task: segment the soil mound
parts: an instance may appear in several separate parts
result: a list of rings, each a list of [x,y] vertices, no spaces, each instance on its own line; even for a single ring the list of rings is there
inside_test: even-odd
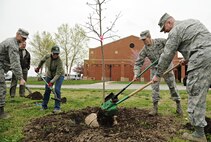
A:
[[[97,107],[88,107],[80,110],[71,110],[68,112],[57,114],[53,114],[42,117],[31,121],[24,129],[24,139],[21,141],[26,142],[32,141],[41,142],[89,142],[87,141],[96,142],[106,142],[110,141],[129,142],[166,142],[170,138],[174,137],[181,127],[182,127],[180,123],[176,122],[176,120],[173,116],[171,117],[157,115],[159,116],[148,116],[149,111],[148,110],[132,108],[119,108],[117,116],[117,124],[111,127],[105,127],[91,128],[84,123],[85,117],[91,113],[95,113],[100,109]]]
[[[33,100],[42,100],[43,98],[42,94],[40,92],[36,91],[32,93],[31,93],[27,96],[25,97]]]

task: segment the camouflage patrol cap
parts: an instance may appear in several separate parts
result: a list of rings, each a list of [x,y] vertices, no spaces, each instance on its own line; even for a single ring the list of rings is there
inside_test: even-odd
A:
[[[29,32],[21,28],[19,28],[17,32],[18,33],[24,38],[28,38]]]
[[[160,32],[163,32],[165,22],[171,17],[168,13],[165,13],[160,19],[158,24],[160,27]]]
[[[148,38],[146,37],[150,37],[150,33],[149,30],[144,30],[146,31],[142,31],[140,34],[140,39],[143,39],[141,40]]]
[[[51,48],[51,52],[54,53],[60,54],[58,53],[60,53],[60,49],[59,46],[55,45],[57,46],[54,46]]]

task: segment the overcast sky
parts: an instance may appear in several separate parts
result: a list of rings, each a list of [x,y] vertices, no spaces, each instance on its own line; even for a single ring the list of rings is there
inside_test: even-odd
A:
[[[106,17],[105,21],[109,22],[114,20],[116,13],[117,15],[120,11],[122,16],[117,21],[114,30],[118,30],[116,34],[122,38],[131,35],[139,36],[140,32],[147,29],[150,30],[153,38],[162,37],[167,37],[167,35],[159,32],[159,27],[157,24],[161,16],[166,12],[173,16],[176,19],[181,20],[191,18],[198,19],[203,22],[208,29],[211,30],[211,7],[210,9],[211,1],[209,0],[111,0],[106,4],[105,3],[104,8],[108,8],[102,13]],[[84,25],[87,20],[88,15],[93,12],[93,9],[86,5],[86,2],[94,3],[94,0],[0,0],[0,14],[1,20],[0,25],[0,41],[3,41],[5,38],[14,36],[16,31],[20,27],[27,29],[30,33],[30,38],[37,32],[47,31],[51,33],[56,33],[57,29],[61,24],[68,23],[72,27],[76,24],[80,24]],[[91,41],[90,46],[98,46],[98,42]],[[104,43],[110,42],[105,40]]]
[[[107,9],[101,13],[106,17],[105,21],[110,22],[114,20],[116,14],[121,13],[121,17],[118,19],[114,28],[117,32],[115,33],[122,38],[132,35],[139,36],[140,32],[147,29],[151,31],[152,38],[167,37],[167,34],[161,33],[159,31],[158,21],[162,15],[166,12],[173,16],[175,19],[180,20],[192,18],[197,19],[204,23],[207,28],[211,31],[211,0],[111,0],[102,7]],[[29,31],[30,35],[28,41],[33,38],[31,37],[38,31],[40,32],[47,31],[53,34],[53,33],[57,32],[57,28],[63,24],[68,23],[72,28],[76,24],[86,25],[88,15],[93,12],[93,9],[86,5],[86,2],[94,3],[94,0],[0,0],[0,42],[7,38],[15,36],[17,29],[21,27]],[[98,42],[91,40],[89,45],[92,47],[100,46]],[[105,40],[104,43],[111,42]]]

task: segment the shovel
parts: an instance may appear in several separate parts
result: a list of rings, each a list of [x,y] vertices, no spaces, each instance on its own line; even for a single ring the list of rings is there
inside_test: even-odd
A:
[[[104,113],[105,116],[114,116],[117,112],[117,105],[123,102],[139,92],[153,83],[151,80],[150,82],[149,82],[145,85],[139,89],[136,90],[127,96],[126,96],[120,100],[116,101],[118,102],[113,102],[111,99],[107,101],[102,104],[101,109],[102,111],[100,112]],[[173,67],[165,72],[164,72],[163,76],[164,75],[168,73],[180,65],[180,63],[179,63]]]
[[[32,92],[30,88],[25,84],[25,86],[26,90],[30,93],[28,94],[32,94]]]
[[[115,102],[114,103],[118,101],[118,95],[120,94],[125,90],[135,81],[137,80],[135,79],[134,79],[130,82],[128,82],[130,83],[126,86],[115,95],[114,94],[112,91],[109,95],[106,96],[104,100],[106,101],[104,102],[106,102],[111,99],[113,101],[111,102]],[[156,60],[147,67],[146,66],[145,70],[144,70],[136,77],[138,78],[142,77],[140,76],[142,75],[151,67],[154,65],[156,65],[158,63],[158,59]]]
[[[26,89],[29,93],[29,95],[24,97],[34,100],[39,100],[43,99],[43,97],[41,93],[36,91],[37,92],[32,92],[30,88],[25,84],[25,87]]]
[[[50,87],[48,88],[53,92],[54,96],[55,97],[50,99],[56,100],[60,102],[61,102],[61,99],[58,98],[56,92],[52,89],[54,88]],[[42,78],[41,79],[46,83],[44,84],[48,85],[47,81],[45,79],[42,75],[43,74],[38,73],[38,76]]]

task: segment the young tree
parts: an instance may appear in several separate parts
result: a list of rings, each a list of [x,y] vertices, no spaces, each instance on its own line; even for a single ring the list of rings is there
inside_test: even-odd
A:
[[[102,55],[102,72],[103,90],[103,100],[104,102],[105,94],[105,70],[104,55],[103,40],[110,38],[108,39],[110,39],[118,36],[114,34],[112,35],[111,33],[114,33],[113,29],[117,20],[118,20],[120,16],[120,12],[117,16],[116,14],[114,21],[109,24],[109,26],[104,27],[103,24],[103,20],[107,17],[103,17],[102,14],[103,10],[105,10],[101,7],[109,1],[107,0],[93,0],[94,2],[93,4],[87,2],[87,5],[91,7],[94,10],[92,14],[89,14],[88,21],[85,26],[89,31],[87,32],[91,32],[94,33],[95,36],[87,36],[90,38],[96,40],[100,42],[101,51]],[[106,34],[110,33],[109,35]]]
[[[72,28],[67,24],[62,24],[58,29],[58,33],[55,33],[55,39],[57,43],[62,49],[62,51],[64,55],[65,65],[66,69],[66,73],[69,74],[71,73],[71,69],[74,64],[76,64],[88,56],[87,52],[88,50],[87,46],[88,38],[87,38],[84,30],[77,24]]]
[[[32,47],[30,48],[30,52],[31,52],[33,56],[31,64],[37,66],[38,62],[41,58],[42,59],[46,54],[47,53],[51,54],[50,53],[52,46],[56,45],[55,44],[55,42],[52,37],[50,33],[45,31],[44,31],[40,34],[38,31],[35,35],[34,34],[32,39],[29,43]]]

